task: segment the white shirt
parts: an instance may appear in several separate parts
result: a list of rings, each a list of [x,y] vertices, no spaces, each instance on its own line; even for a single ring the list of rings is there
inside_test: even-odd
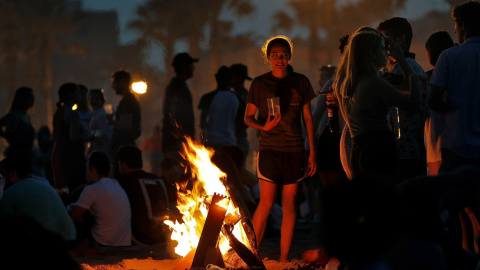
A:
[[[90,213],[95,219],[95,223],[92,227],[92,234],[95,240],[101,244],[107,246],[131,246],[131,210],[129,201],[126,193],[117,180],[108,178],[102,178],[97,182],[86,186],[82,192],[76,204],[78,206],[88,209]]]

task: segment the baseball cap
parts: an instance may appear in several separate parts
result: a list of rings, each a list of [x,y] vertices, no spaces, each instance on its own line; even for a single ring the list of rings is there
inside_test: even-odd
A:
[[[188,64],[196,62],[200,61],[199,60],[198,58],[194,58],[189,55],[188,53],[184,52],[183,53],[179,53],[175,55],[172,64],[172,66],[180,65],[184,64]]]
[[[232,74],[232,70],[226,66],[221,66],[215,75],[218,78],[227,78],[231,79]]]
[[[246,66],[242,64],[234,64],[230,66],[232,74],[237,74],[242,75],[248,80],[252,80],[252,78],[248,76],[248,71],[247,66]]]

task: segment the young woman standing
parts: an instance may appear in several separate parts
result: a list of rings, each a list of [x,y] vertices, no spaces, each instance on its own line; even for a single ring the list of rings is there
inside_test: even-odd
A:
[[[394,136],[388,125],[387,117],[390,107],[397,107],[409,111],[421,111],[421,91],[422,87],[418,76],[414,74],[406,61],[400,48],[392,39],[388,39],[388,47],[386,45],[384,36],[373,31],[357,32],[350,41],[342,60],[345,68],[337,73],[335,88],[341,111],[346,120],[352,136],[352,152],[351,156],[352,178],[367,178],[378,181],[387,186],[393,187],[399,182],[398,159],[396,151],[396,144]],[[378,70],[387,64],[387,55],[394,58],[398,63],[410,84],[410,94],[403,94],[380,76]]]
[[[307,77],[301,74],[287,71],[287,66],[291,58],[293,47],[289,38],[284,36],[277,36],[267,40],[262,49],[266,60],[270,63],[271,71],[255,78],[252,82],[247,100],[247,105],[244,120],[247,125],[259,130],[259,142],[257,171],[259,179],[260,191],[260,201],[252,220],[255,229],[258,244],[260,244],[266,228],[268,216],[275,202],[278,187],[282,185],[282,201],[283,217],[281,231],[281,249],[280,262],[287,262],[296,220],[296,199],[299,182],[308,176],[314,176],[317,166],[314,142],[313,122],[310,107],[310,100],[315,97],[313,89]],[[279,97],[280,102],[280,113],[270,114],[267,103],[267,98]],[[307,158],[303,142],[301,123],[302,114],[307,133],[307,137],[311,150]],[[254,118],[258,109],[259,113],[258,119]]]

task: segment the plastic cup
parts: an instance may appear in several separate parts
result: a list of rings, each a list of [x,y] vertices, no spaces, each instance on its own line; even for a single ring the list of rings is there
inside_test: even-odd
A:
[[[267,98],[267,101],[269,113],[271,115],[280,114],[280,104],[279,97],[270,97],[272,98]]]

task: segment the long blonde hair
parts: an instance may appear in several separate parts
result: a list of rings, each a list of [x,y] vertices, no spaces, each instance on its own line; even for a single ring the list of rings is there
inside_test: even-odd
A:
[[[346,47],[344,54],[342,57],[336,77],[336,83],[335,87],[340,95],[343,97],[352,97],[354,89],[362,76],[378,76],[378,69],[372,59],[373,53],[380,44],[383,39],[383,36],[374,31],[359,31],[357,30]]]

